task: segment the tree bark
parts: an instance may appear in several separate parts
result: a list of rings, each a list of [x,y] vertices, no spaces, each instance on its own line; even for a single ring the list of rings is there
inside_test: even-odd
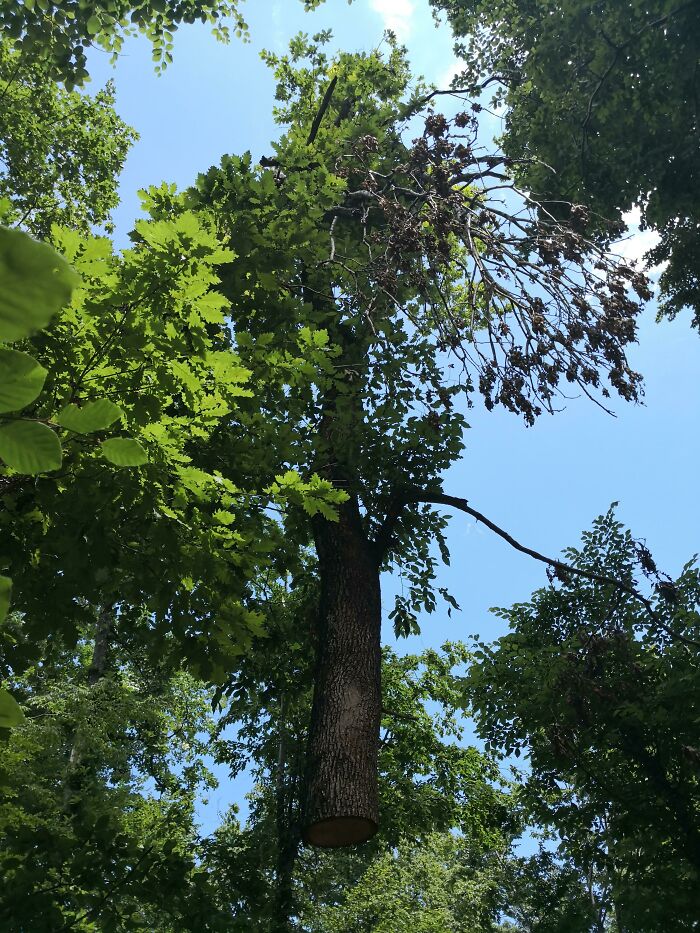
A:
[[[378,754],[381,707],[381,606],[379,569],[373,549],[363,529],[357,499],[353,497],[339,508],[339,522],[330,522],[320,518],[313,525],[321,582],[318,655],[308,750],[303,839],[308,843],[322,847],[340,847],[364,842],[375,834],[379,823],[378,790]]]

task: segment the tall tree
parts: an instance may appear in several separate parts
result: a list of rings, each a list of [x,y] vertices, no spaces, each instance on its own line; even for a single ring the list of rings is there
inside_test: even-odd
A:
[[[281,393],[273,384],[255,395],[263,416],[255,424],[263,467],[270,478],[288,465],[305,477],[316,472],[346,496],[337,515],[289,513],[286,539],[317,549],[320,579],[319,647],[310,740],[305,839],[320,846],[344,845],[370,838],[378,824],[377,762],[381,711],[380,654],[380,571],[394,561],[404,569],[410,592],[391,612],[398,631],[410,631],[421,608],[434,608],[432,541],[441,540],[445,522],[427,503],[466,506],[442,493],[440,474],[461,452],[464,420],[455,403],[478,387],[489,407],[501,404],[532,422],[543,409],[552,409],[560,379],[603,399],[610,394],[604,378],[625,398],[637,397],[640,379],[627,365],[623,348],[634,339],[637,304],[628,291],[629,283],[646,296],[646,282],[626,268],[617,266],[581,235],[522,204],[508,213],[498,199],[506,182],[501,157],[481,154],[475,147],[476,119],[466,112],[449,121],[428,108],[420,136],[406,142],[407,123],[427,105],[424,90],[409,92],[410,74],[401,51],[327,58],[319,44],[299,36],[287,57],[267,56],[277,76],[278,120],[290,127],[258,167],[250,156],[228,157],[199,179],[188,203],[211,212],[237,256],[220,271],[223,287],[237,308],[233,324],[242,359],[260,385],[259,354],[285,355],[301,341],[308,347],[307,384],[290,383]],[[164,218],[179,209],[163,198]]]
[[[499,85],[498,99],[506,104],[504,149],[514,161],[519,181],[559,215],[567,213],[566,202],[579,201],[592,208],[588,226],[605,242],[622,232],[621,215],[635,207],[640,209],[642,226],[656,230],[661,238],[649,261],[668,264],[660,279],[665,311],[672,316],[685,306],[693,308],[695,326],[700,327],[700,254],[696,237],[700,213],[700,125],[697,104],[700,94],[700,10],[695,2],[580,0],[550,3],[506,0],[431,0],[435,8],[446,12],[457,38],[457,50],[467,69],[455,82],[477,96],[487,85]]]

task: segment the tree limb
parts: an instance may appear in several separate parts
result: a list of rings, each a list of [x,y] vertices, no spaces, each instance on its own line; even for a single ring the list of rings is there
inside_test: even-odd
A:
[[[331,101],[337,82],[337,76],[334,76],[330,82],[327,88],[318,111],[313,121],[307,141],[307,145],[311,145],[315,139],[326,111]]]
[[[504,540],[513,548],[550,567],[557,573],[576,576],[612,586],[637,600],[644,608],[655,624],[670,637],[688,646],[700,648],[700,643],[673,630],[660,618],[651,601],[630,584],[604,573],[578,568],[558,559],[547,556],[519,542],[511,535],[480,512],[470,506],[465,498],[451,496],[440,492],[418,491],[404,492],[393,499],[385,517],[374,539],[375,552],[379,561],[383,560],[389,549],[394,528],[405,506],[420,503],[449,506],[464,512],[483,524]]]

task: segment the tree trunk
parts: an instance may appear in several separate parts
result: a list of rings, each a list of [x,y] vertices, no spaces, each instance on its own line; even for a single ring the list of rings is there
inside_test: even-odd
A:
[[[114,611],[111,605],[99,610],[96,621],[92,656],[90,665],[87,672],[87,683],[90,691],[96,686],[104,675],[106,667],[111,637]],[[80,779],[79,775],[85,748],[85,727],[83,723],[77,722],[75,730],[63,787],[63,801],[64,809],[68,808],[72,799],[79,791]]]
[[[374,835],[378,827],[378,753],[381,706],[381,603],[378,565],[362,525],[357,499],[353,497],[339,508],[339,522],[330,522],[320,518],[313,525],[319,564],[321,585],[318,652],[312,715],[309,738],[303,839],[309,844],[324,847],[339,847],[364,842]]]
[[[298,835],[293,839],[290,832],[278,839],[278,848],[276,862],[276,875],[273,929],[275,933],[289,933],[296,928],[292,922],[295,908],[294,887],[294,870],[298,853]]]
[[[299,829],[299,808],[297,779],[295,772],[288,767],[287,759],[289,751],[286,717],[286,698],[283,693],[280,700],[277,767],[275,792],[276,796],[276,811],[277,843],[274,912],[272,927],[273,933],[290,933],[293,929],[292,918],[294,914],[294,899],[293,878],[300,840]]]

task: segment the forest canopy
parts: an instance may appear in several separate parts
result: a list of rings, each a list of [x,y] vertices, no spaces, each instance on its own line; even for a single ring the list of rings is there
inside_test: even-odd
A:
[[[249,35],[238,3],[233,2],[36,3],[0,10],[0,743],[0,926],[3,930],[474,931],[640,932],[693,930],[700,910],[700,575],[694,558],[672,576],[609,508],[574,548],[542,554],[473,506],[449,469],[463,459],[470,410],[531,426],[561,411],[573,392],[606,417],[644,396],[633,355],[654,283],[610,248],[623,212],[642,204],[644,222],[658,226],[667,267],[661,284],[671,314],[695,299],[673,283],[698,275],[678,232],[692,220],[692,204],[671,194],[669,161],[694,158],[692,139],[654,156],[662,115],[655,82],[673,50],[692,57],[693,10],[632,11],[634,28],[621,24],[619,4],[601,4],[596,23],[573,3],[542,24],[541,9],[442,0],[467,70],[448,94],[417,77],[394,34],[369,51],[334,50],[329,31],[292,37],[288,49],[261,53],[274,79],[276,134],[265,153],[228,152],[182,187],[153,179],[124,248],[112,239],[120,172],[139,135],[118,115],[115,83],[92,94],[85,88],[93,47],[118,56],[131,33],[146,35],[158,70],[171,63],[174,30],[200,20],[221,40]],[[449,533],[449,515],[457,511],[546,569],[542,587],[498,615],[508,632],[493,642],[463,635],[416,651],[402,642],[460,610],[441,567],[465,556]],[[202,803],[217,785],[251,775],[246,815],[232,797],[212,830],[201,829]],[[482,135],[483,90],[496,81],[509,111],[502,147]],[[553,78],[566,28],[576,31],[575,81]],[[650,58],[646,79],[627,83],[617,67],[633,50]],[[676,137],[687,134],[697,116],[680,107]],[[648,147],[620,165],[620,142]],[[695,76],[671,92],[686,104]],[[582,133],[585,161],[566,146]],[[383,644],[382,620],[396,637]]]

